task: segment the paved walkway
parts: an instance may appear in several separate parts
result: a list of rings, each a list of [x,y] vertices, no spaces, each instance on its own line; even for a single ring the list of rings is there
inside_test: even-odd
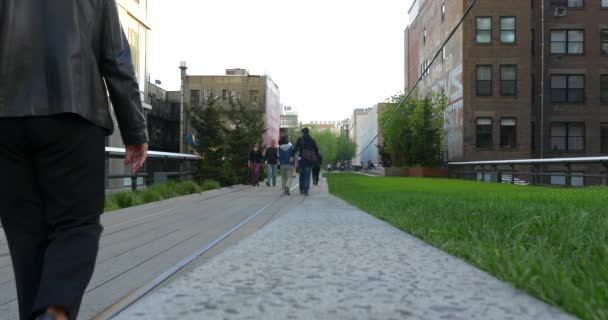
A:
[[[571,317],[523,293],[462,261],[408,235],[328,194],[325,186],[321,186],[300,204],[237,245],[224,251],[212,259],[153,292],[119,315],[118,319],[483,319],[571,319]]]
[[[104,226],[95,272],[86,292],[78,319],[91,319],[122,298],[148,283],[209,242],[217,238],[255,212],[266,207],[260,215],[240,231],[244,237],[254,232],[272,217],[285,210],[296,206],[303,199],[281,197],[278,188],[271,191],[265,187],[256,188],[237,186],[168,200],[104,214],[101,219]],[[0,228],[0,320],[18,320],[18,312],[14,279],[8,250],[3,239],[3,230]],[[269,202],[274,204],[267,208]]]

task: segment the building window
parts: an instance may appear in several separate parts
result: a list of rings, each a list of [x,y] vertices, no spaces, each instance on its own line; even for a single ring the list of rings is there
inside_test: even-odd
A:
[[[516,127],[516,118],[501,118],[500,135],[500,144],[501,148],[515,148],[517,145],[516,138],[517,140]]]
[[[443,3],[441,7],[441,21],[443,22],[445,19],[445,11],[446,13],[445,3]],[[605,0],[607,1],[608,1],[608,0]]]
[[[427,33],[426,27],[423,32],[423,45],[427,44],[426,43]]]
[[[601,123],[601,152],[604,153],[608,153],[608,123]]]
[[[476,144],[477,148],[491,148],[493,143],[492,134],[492,118],[477,118],[476,129]]]
[[[476,90],[477,96],[492,96],[492,65],[477,65],[476,76]]]
[[[601,50],[602,54],[608,56],[608,29],[603,29],[605,30],[601,30]]]
[[[554,0],[551,2],[553,6],[561,7],[574,8],[583,8],[584,6],[584,0]]]
[[[585,150],[585,127],[584,123],[551,123],[551,147],[553,151],[577,152]]]
[[[191,90],[190,94],[191,96],[191,105],[192,107],[196,107],[199,105],[200,99],[200,91],[198,90]]]
[[[445,61],[446,59],[446,50],[445,45],[443,48],[442,46],[442,51],[441,55],[442,57],[442,61]]]
[[[551,101],[554,103],[577,103],[584,102],[585,98],[585,80],[584,75],[551,75]]]
[[[608,8],[608,0],[601,0],[601,8]]]
[[[566,54],[577,55],[584,54],[584,30],[551,30],[551,54]]]
[[[517,65],[501,65],[501,96],[517,96]]]
[[[139,62],[139,47],[140,49],[139,35],[138,33],[130,29],[128,31],[128,41],[130,48],[131,53],[137,79],[139,80],[140,69]]]
[[[516,43],[516,17],[500,17],[500,39],[501,43]]]
[[[491,43],[492,39],[492,22],[491,17],[476,17],[476,42],[479,44],[487,44]]]
[[[608,75],[601,75],[600,92],[601,90],[600,99],[601,103],[604,104],[608,104]]]

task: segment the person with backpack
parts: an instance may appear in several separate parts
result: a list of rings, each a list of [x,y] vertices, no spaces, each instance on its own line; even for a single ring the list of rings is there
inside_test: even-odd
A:
[[[250,158],[248,164],[250,170],[250,174],[253,186],[259,186],[259,179],[261,164],[262,166],[263,156],[258,143],[256,143],[253,148],[250,152]]]
[[[294,147],[289,141],[287,136],[282,136],[279,141],[279,146],[278,153],[280,166],[281,178],[281,186],[284,194],[289,196],[292,182],[294,175]]]
[[[311,175],[314,164],[318,162],[319,154],[317,145],[315,140],[311,137],[309,128],[304,128],[301,130],[302,136],[297,141],[294,150],[294,156],[297,151],[299,157],[300,179],[299,177],[300,185],[300,193],[304,195],[308,195],[310,186]]]
[[[313,166],[312,171],[313,185],[316,186],[318,185],[321,168],[323,162],[323,158],[321,153],[319,153],[318,156],[318,160]]]
[[[265,155],[265,159],[267,166],[267,177],[266,186],[270,187],[272,181],[272,187],[276,187],[276,176],[278,160],[278,150],[276,146],[276,140],[272,140],[271,147],[267,148]]]

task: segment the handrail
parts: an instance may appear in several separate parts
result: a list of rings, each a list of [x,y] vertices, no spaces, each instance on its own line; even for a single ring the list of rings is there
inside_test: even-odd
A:
[[[155,151],[148,151],[148,158],[158,158],[171,159],[194,160],[199,160],[202,158],[198,155],[186,154],[174,153]],[[125,148],[106,147],[105,150],[106,155],[112,157],[124,157],[126,153]]]
[[[608,157],[582,157],[578,158],[559,158],[531,159],[509,160],[487,161],[458,162],[449,162],[448,165],[453,166],[481,165],[513,165],[520,164],[518,165],[527,164],[554,164],[577,163],[600,163],[604,162],[608,163]]]

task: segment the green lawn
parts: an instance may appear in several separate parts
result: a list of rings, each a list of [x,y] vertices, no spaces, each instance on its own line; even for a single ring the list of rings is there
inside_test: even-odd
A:
[[[539,187],[527,187],[445,179],[387,178],[342,174],[330,174],[329,179],[330,192],[377,217],[445,251],[455,255],[537,297],[584,319],[608,319],[608,188],[562,189]]]

